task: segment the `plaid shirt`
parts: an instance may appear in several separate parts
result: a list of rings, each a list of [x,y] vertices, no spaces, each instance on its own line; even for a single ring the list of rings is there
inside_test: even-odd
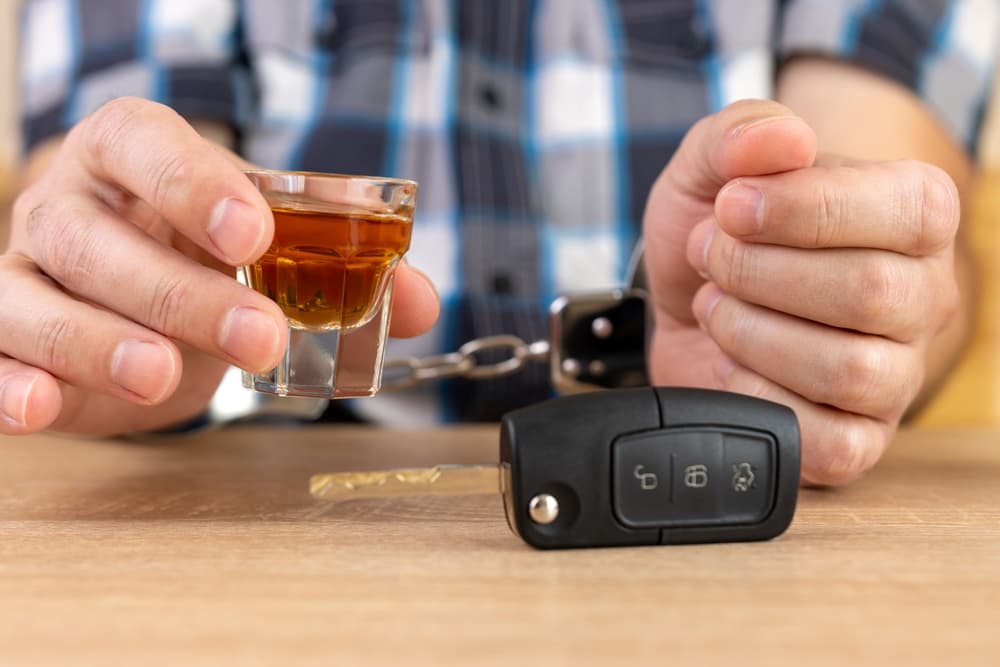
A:
[[[646,193],[692,123],[741,97],[771,97],[776,59],[800,53],[828,55],[854,62],[894,79],[918,93],[965,146],[974,146],[990,87],[998,20],[997,0],[416,0],[28,0],[22,33],[23,127],[27,146],[66,129],[107,99],[129,94],[165,102],[189,118],[222,121],[237,129],[240,150],[248,159],[265,167],[398,176],[419,180],[421,190],[410,260],[433,278],[444,300],[443,318],[431,333],[410,341],[394,341],[388,355],[439,353],[477,336],[509,332],[530,340],[547,337],[546,305],[557,294],[619,285],[638,234]],[[407,423],[443,419],[491,419],[509,408],[550,395],[546,369],[540,366],[514,377],[487,383],[452,381],[435,388],[357,401],[356,408],[368,417]]]

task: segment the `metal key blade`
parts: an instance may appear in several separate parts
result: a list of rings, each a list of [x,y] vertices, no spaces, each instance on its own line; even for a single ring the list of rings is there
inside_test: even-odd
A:
[[[501,489],[501,477],[498,465],[442,465],[426,468],[399,469],[365,472],[345,472],[313,475],[310,481],[310,491],[313,497],[326,500],[339,501],[343,500],[435,495],[442,496],[481,495],[498,493]]]

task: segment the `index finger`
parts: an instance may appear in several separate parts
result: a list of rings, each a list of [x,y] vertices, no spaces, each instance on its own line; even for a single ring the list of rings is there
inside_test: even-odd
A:
[[[923,162],[904,160],[894,162],[842,164],[832,167],[815,167],[769,176],[740,178],[730,182],[719,193],[715,202],[715,214],[721,228],[740,240],[802,248],[866,248],[887,250],[913,256],[932,254],[949,246],[955,235],[959,218],[959,197],[954,183],[943,170]]]
[[[184,119],[168,107],[141,99],[121,98],[106,104],[78,125],[67,138],[66,149],[76,151],[88,176],[124,189],[146,202],[178,231],[221,260],[234,266],[248,263],[265,252],[273,235],[273,217],[265,200],[237,166],[197,133]]]

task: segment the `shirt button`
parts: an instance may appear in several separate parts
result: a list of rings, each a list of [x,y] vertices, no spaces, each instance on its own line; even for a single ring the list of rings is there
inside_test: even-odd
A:
[[[339,32],[327,27],[320,27],[315,30],[314,35],[314,43],[317,48],[324,51],[337,51],[339,44]]]
[[[497,295],[509,295],[515,290],[511,276],[505,273],[497,273],[492,276],[492,292]]]
[[[485,107],[492,110],[498,110],[502,105],[502,99],[495,87],[489,84],[484,84],[480,86],[478,93],[480,101],[483,105]]]

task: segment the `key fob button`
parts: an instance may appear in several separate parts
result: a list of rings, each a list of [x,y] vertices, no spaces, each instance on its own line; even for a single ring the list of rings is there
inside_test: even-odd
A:
[[[672,525],[691,523],[718,523],[722,498],[719,492],[724,479],[722,434],[714,431],[694,429],[667,429],[621,437],[614,444],[613,465],[615,514],[625,525],[636,527]]]
[[[660,431],[624,437],[615,442],[613,468],[613,498],[615,513],[621,522],[632,527],[660,526],[672,512],[672,449],[669,444],[671,434]]]
[[[722,513],[727,523],[752,523],[762,520],[769,512],[773,497],[774,461],[774,443],[769,437],[746,433],[727,433],[724,437],[724,482],[722,490]]]
[[[725,481],[725,470],[723,466],[723,435],[717,431],[687,430],[671,434],[674,465],[674,506],[668,524],[673,525],[722,523],[724,519],[721,514],[722,497],[720,491]]]
[[[613,498],[615,514],[622,523],[631,527],[660,527],[750,524],[763,520],[769,513],[774,495],[773,483],[775,468],[773,440],[764,435],[731,429],[674,428],[624,436],[618,439],[613,445]]]

